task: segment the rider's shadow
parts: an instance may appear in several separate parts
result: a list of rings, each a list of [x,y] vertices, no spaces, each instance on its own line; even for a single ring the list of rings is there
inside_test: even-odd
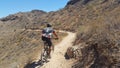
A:
[[[24,68],[34,68],[38,66],[42,66],[42,63],[38,63],[35,62],[27,64]]]

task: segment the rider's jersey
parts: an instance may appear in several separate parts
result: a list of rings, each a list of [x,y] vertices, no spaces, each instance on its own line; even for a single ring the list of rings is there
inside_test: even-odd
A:
[[[51,38],[54,30],[50,27],[46,27],[48,28],[44,28],[42,32],[42,36],[44,37]]]

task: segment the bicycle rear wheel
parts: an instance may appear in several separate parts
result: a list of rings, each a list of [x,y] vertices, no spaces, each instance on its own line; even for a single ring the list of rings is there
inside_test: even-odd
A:
[[[41,52],[41,61],[45,62],[49,62],[47,61],[48,57],[48,46],[45,45]]]

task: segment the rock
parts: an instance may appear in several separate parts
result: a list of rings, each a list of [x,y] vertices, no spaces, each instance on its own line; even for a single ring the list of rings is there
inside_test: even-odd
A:
[[[79,46],[75,45],[77,46],[73,46],[68,48],[66,53],[66,57],[69,59],[74,58],[76,59],[81,57],[81,48],[80,50]]]

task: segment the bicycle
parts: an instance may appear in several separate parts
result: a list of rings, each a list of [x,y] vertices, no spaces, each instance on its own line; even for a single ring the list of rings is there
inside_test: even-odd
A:
[[[45,62],[49,62],[47,61],[49,54],[48,56],[49,52],[49,47],[47,42],[44,42],[44,44],[41,54],[41,61]]]
[[[44,41],[44,46],[42,46],[41,54],[40,58],[41,59],[37,62],[43,64],[45,61],[46,63],[49,62],[48,59],[50,57],[49,52],[49,48],[48,44],[49,46],[48,42]],[[54,46],[52,44],[52,49],[50,50],[54,51]],[[59,39],[57,38],[51,38],[57,40]]]

